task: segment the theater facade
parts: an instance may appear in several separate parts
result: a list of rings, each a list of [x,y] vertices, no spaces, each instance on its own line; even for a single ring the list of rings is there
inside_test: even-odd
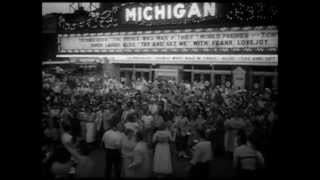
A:
[[[262,87],[277,88],[278,70],[278,27],[274,19],[265,19],[271,17],[268,13],[263,20],[259,20],[257,15],[246,18],[231,12],[239,12],[237,4],[225,4],[209,2],[197,3],[135,3],[113,4],[107,5],[105,10],[91,14],[86,18],[71,21],[61,16],[59,23],[58,46],[57,58],[65,58],[69,63],[96,64],[103,64],[104,73],[117,78],[153,80],[157,78],[191,82],[198,81],[208,81],[216,85],[224,84],[228,81],[237,87],[251,89],[254,83],[258,83]],[[250,11],[255,7],[248,5]]]

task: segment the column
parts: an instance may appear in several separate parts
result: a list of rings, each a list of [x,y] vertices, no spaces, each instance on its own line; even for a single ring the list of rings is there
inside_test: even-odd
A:
[[[278,76],[277,73],[274,77],[274,89],[278,89]]]
[[[194,71],[194,66],[192,65],[191,78],[191,85],[193,83],[194,79],[194,74],[193,69]]]
[[[212,64],[211,78],[211,86],[214,86],[215,85],[214,72],[214,67]]]
[[[106,58],[102,58],[102,76],[104,76],[104,75],[107,70],[106,65],[107,67],[107,62]]]
[[[136,73],[135,68],[135,64],[133,64],[132,76],[132,80],[135,81],[136,79]]]
[[[248,67],[248,76],[247,74],[248,81],[246,89],[247,87],[250,91],[253,87],[253,77],[252,68],[250,67]]]
[[[273,88],[276,89],[278,88],[278,80],[277,67],[275,67],[275,73],[273,77]]]

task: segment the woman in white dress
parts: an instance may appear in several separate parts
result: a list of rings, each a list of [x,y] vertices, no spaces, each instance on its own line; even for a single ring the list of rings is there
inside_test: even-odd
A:
[[[153,140],[152,138],[153,143],[156,143],[154,158],[153,167],[153,172],[158,176],[168,175],[172,174],[172,165],[170,147],[169,142],[173,140],[172,136],[170,132],[167,128],[165,124],[163,124],[157,132],[153,135]]]

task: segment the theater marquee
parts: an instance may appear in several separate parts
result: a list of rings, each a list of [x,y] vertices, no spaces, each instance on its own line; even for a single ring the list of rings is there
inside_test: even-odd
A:
[[[122,53],[183,53],[234,53],[245,52],[249,53],[262,52],[277,52],[278,44],[278,31],[275,27],[272,26],[268,27],[222,28],[212,29],[214,28],[198,29],[170,30],[158,31],[117,32],[109,33],[74,34],[63,34],[58,36],[59,49],[59,53],[78,53],[82,54],[89,53],[98,54],[113,53],[117,54]]]

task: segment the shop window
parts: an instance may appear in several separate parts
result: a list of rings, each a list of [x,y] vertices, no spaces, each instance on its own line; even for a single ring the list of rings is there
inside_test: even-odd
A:
[[[135,68],[150,68],[150,65],[148,64],[137,64],[136,63]]]
[[[215,81],[214,79],[215,85],[219,85],[219,87],[222,83],[222,75],[218,74],[214,75],[214,77]]]
[[[264,82],[264,86],[265,88],[269,88],[272,89],[273,87],[273,82],[274,76],[265,76],[264,79],[265,77]]]
[[[256,84],[260,84],[260,76],[253,76],[252,80],[253,78],[253,84],[258,83]]]
[[[201,74],[196,73],[195,75],[194,73],[194,79],[193,80],[197,82],[201,81],[200,80]]]
[[[191,72],[183,72],[183,81],[188,82],[190,83],[191,81]]]
[[[252,71],[261,71],[272,72],[276,72],[276,67],[270,66],[253,66],[251,67]]]
[[[152,65],[153,70],[154,69],[156,69],[160,68],[160,65]]]
[[[133,68],[133,64],[120,64],[120,68]]]
[[[192,65],[184,65],[183,68],[186,69],[192,69]]]
[[[204,74],[203,79],[205,81],[211,82],[211,74],[206,74],[208,73]]]
[[[149,74],[152,72],[142,72],[142,77],[147,81],[149,81],[150,77],[149,79]]]
[[[120,77],[123,78],[125,77],[125,72],[124,71],[120,71]]]
[[[235,66],[227,65],[215,65],[214,68],[214,70],[230,70],[230,71],[234,70]]]
[[[136,72],[136,79],[139,79],[137,78],[141,79],[142,77],[142,72]]]
[[[232,85],[233,80],[232,77],[232,75],[225,75],[225,82],[229,81]]]
[[[194,69],[206,70],[210,70],[213,68],[209,65],[194,65]]]

